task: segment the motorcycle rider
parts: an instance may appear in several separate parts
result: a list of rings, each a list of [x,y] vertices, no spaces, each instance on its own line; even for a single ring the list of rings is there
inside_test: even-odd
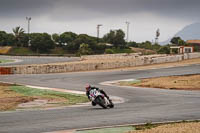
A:
[[[108,99],[111,104],[112,104],[112,100],[108,98],[110,97],[105,93],[105,91],[94,86],[93,87],[89,84],[87,84],[85,88],[86,90],[86,94],[89,100],[90,100],[90,99],[89,95],[91,90],[94,89],[101,91],[99,92],[101,93]],[[92,105],[95,106],[96,106],[96,103],[92,101]]]

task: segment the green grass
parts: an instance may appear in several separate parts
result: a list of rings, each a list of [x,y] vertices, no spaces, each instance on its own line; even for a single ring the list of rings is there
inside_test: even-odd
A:
[[[4,63],[13,62],[13,60],[10,60],[0,59],[0,63]]]
[[[131,49],[127,48],[123,49],[117,48],[113,48],[111,49],[107,49],[104,51],[108,54],[112,54],[125,53],[133,53],[133,51]]]
[[[48,55],[61,56],[65,56],[63,55],[68,56],[75,56],[75,54],[70,54],[65,50],[61,48],[57,48],[53,49],[48,52],[44,53],[38,53],[33,51],[29,48],[25,47],[12,47],[11,50],[6,54],[11,55],[17,55],[26,56],[31,55],[35,56],[40,55]]]
[[[28,48],[22,47],[13,47],[9,52],[8,54],[15,55],[31,55],[29,54],[33,55],[31,54],[37,54]]]
[[[79,95],[75,94],[65,93],[54,91],[46,90],[42,90],[38,89],[30,88],[23,86],[12,86],[9,88],[17,93],[23,94],[25,96],[38,96],[42,97],[59,98],[63,98],[67,99],[66,103],[62,103],[65,104],[70,105],[78,103],[81,103],[88,102],[88,100],[86,96],[84,95]]]
[[[132,50],[127,48],[128,49],[123,49],[115,48],[113,49],[114,53],[133,53],[133,51]]]
[[[60,48],[56,48],[54,49],[53,49],[49,52],[52,54],[61,55],[68,54],[64,49]]]
[[[126,126],[128,127],[122,127],[110,128],[96,129],[92,130],[78,131],[74,133],[124,133],[130,131],[135,130],[135,128],[131,126]]]

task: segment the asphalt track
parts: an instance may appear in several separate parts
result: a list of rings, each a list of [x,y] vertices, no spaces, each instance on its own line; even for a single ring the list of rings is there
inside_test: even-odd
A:
[[[23,65],[39,64],[57,63],[66,62],[81,60],[80,59],[79,57],[62,57],[64,56],[59,57],[53,56],[54,57],[50,56],[8,56],[0,55],[0,59],[13,60],[14,60],[14,62],[4,63],[0,63],[0,66],[8,66]]]
[[[83,72],[60,74],[20,75],[0,76],[0,81],[12,82],[37,86],[49,87],[53,87],[67,89],[82,90],[86,83],[89,83],[104,89],[109,94],[125,98],[127,101],[121,104],[117,104],[114,109],[102,109],[98,107],[68,107],[63,109],[43,110],[8,112],[0,113],[0,133],[35,133],[51,131],[64,130],[82,128],[117,125],[124,124],[129,124],[151,122],[158,122],[178,120],[183,120],[200,119],[200,91],[184,91],[168,90],[148,88],[141,88],[119,87],[99,85],[99,83],[106,81],[134,78],[134,79],[141,78],[175,75],[190,74],[200,73],[200,64],[188,66],[171,68],[155,69],[150,70],[124,71],[100,72]]]

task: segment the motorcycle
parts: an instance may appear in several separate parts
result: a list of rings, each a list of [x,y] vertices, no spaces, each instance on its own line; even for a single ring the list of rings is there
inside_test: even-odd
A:
[[[108,108],[113,108],[114,107],[114,103],[113,105],[112,101],[108,100],[109,99],[105,97],[100,91],[96,89],[92,89],[91,91],[90,89],[89,96],[91,101],[97,104],[103,108],[105,109]]]

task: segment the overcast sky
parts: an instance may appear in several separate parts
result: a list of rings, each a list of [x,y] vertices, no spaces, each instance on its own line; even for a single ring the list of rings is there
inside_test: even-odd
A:
[[[31,23],[31,32],[40,32],[57,33],[61,33],[65,31],[71,31],[77,33],[77,34],[84,33],[91,35],[96,36],[96,27],[98,23],[103,25],[100,29],[100,35],[101,37],[112,29],[123,29],[126,33],[126,21],[130,21],[130,26],[129,39],[139,42],[148,40],[151,41],[155,38],[155,32],[159,27],[161,34],[160,41],[164,41],[171,37],[185,26],[192,23],[200,22],[200,16],[199,18],[200,10],[200,0],[0,0],[0,29],[8,32],[12,32],[12,28],[19,26],[23,27],[27,32],[27,25],[26,16],[30,16],[32,18]]]

